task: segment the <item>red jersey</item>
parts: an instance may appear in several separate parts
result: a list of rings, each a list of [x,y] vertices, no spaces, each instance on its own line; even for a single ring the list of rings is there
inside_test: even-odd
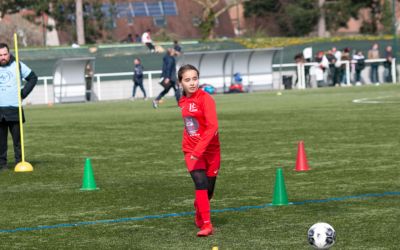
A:
[[[184,153],[190,153],[199,159],[204,153],[213,153],[219,150],[220,146],[218,132],[218,124],[215,101],[213,99],[209,94],[200,89],[198,89],[191,97],[182,96],[179,102],[179,106],[181,109],[185,127],[183,133],[182,148]]]

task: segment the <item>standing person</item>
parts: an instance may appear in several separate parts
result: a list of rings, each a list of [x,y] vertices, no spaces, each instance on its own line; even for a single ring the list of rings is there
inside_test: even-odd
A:
[[[160,83],[164,88],[164,89],[153,101],[153,106],[155,109],[158,108],[159,101],[168,93],[171,88],[173,88],[175,92],[175,97],[177,102],[178,102],[180,98],[180,94],[179,90],[176,85],[176,71],[175,50],[172,48],[168,48],[166,54],[163,58],[163,62],[161,78],[162,79]]]
[[[145,44],[151,53],[155,52],[155,48],[153,44],[153,42],[151,36],[151,31],[152,30],[148,29],[142,34],[141,42]]]
[[[371,83],[378,85],[379,85],[379,81],[378,70],[379,63],[378,62],[374,62],[370,64],[372,65],[371,66],[370,79]],[[368,59],[378,59],[380,58],[379,51],[379,47],[378,43],[374,43],[372,47],[368,52]]]
[[[176,53],[177,56],[180,56],[183,52],[182,53],[182,48],[179,44],[177,40],[174,40],[174,49]]]
[[[139,34],[136,33],[135,35],[135,39],[134,42],[137,43],[142,43],[142,40]]]
[[[322,87],[326,86],[326,79],[325,75],[326,70],[329,66],[329,62],[323,51],[318,51],[315,57],[315,62],[319,64],[310,68],[310,74],[315,75],[315,79],[317,83],[317,87]]]
[[[352,85],[347,85],[347,76],[346,67],[346,63],[342,63],[340,67],[341,67],[340,69],[341,73],[341,77],[340,81],[343,86],[350,86]],[[350,49],[348,48],[344,48],[341,57],[341,61],[343,62],[350,61]]]
[[[357,51],[357,53],[353,56],[353,60],[355,60],[356,61],[355,66],[355,85],[357,86],[361,85],[362,78],[361,77],[361,73],[362,71],[365,67],[365,58],[362,51],[360,50],[361,51]]]
[[[18,85],[16,67],[16,59],[10,54],[8,45],[4,43],[0,43],[0,120],[0,169],[2,170],[7,169],[7,147],[8,129],[12,136],[14,148],[15,162],[16,164],[21,162],[21,150],[20,135],[19,116]],[[25,79],[27,82],[21,90],[21,99],[26,98],[33,89],[36,84],[38,79],[35,73],[28,67],[24,63],[20,62],[19,65],[20,73],[20,77]],[[25,121],[24,116],[22,111],[22,116],[23,122]]]
[[[132,100],[134,100],[136,92],[137,87],[140,87],[144,97],[144,100],[147,100],[147,97],[146,92],[143,85],[143,69],[144,69],[139,58],[135,58],[134,61],[134,67],[133,72],[134,70],[133,81],[134,83],[132,95]]]
[[[91,63],[88,63],[85,67],[85,88],[86,88],[85,92],[86,101],[90,101],[91,99],[92,86],[94,73],[93,70]]]
[[[385,48],[385,57],[386,61],[384,63],[384,68],[385,68],[384,72],[384,76],[385,82],[390,83],[393,81],[392,78],[392,65],[393,55],[392,48],[390,45]]]
[[[336,58],[334,54],[336,52],[336,48],[333,49],[335,50],[328,50],[328,51],[325,56],[328,60],[329,64],[328,71],[328,85],[333,86],[335,86],[335,79],[336,69],[335,65],[336,61]]]
[[[191,176],[195,186],[195,198],[194,202],[195,212],[195,224],[200,230],[196,236],[208,236],[213,234],[213,227],[211,223],[210,208],[210,200],[213,196],[216,180],[220,167],[220,145],[218,131],[218,122],[215,102],[210,95],[199,88],[199,72],[193,65],[183,65],[178,72],[178,79],[183,89],[183,95],[179,102],[185,126],[183,134],[182,148],[187,168]]]

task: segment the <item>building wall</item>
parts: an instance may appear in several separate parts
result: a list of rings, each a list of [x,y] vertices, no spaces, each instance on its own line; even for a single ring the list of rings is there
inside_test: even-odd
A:
[[[201,34],[199,28],[193,23],[194,19],[202,17],[202,7],[193,1],[191,0],[175,0],[177,8],[178,14],[177,16],[166,16],[166,26],[164,27],[155,26],[153,17],[133,17],[133,23],[129,24],[127,19],[117,19],[116,23],[116,27],[113,32],[118,41],[126,38],[129,33],[134,34],[142,34],[147,29],[151,29],[153,34],[158,32],[161,30],[165,30],[167,34],[174,36],[179,39],[180,38],[190,39],[191,38],[200,38]],[[234,33],[233,26],[228,12],[224,12],[218,19],[218,24],[214,31],[218,37],[234,37]],[[120,0],[121,3],[132,2],[144,2],[144,0]],[[226,5],[223,0],[216,8],[217,10]],[[152,2],[158,2],[157,0]]]

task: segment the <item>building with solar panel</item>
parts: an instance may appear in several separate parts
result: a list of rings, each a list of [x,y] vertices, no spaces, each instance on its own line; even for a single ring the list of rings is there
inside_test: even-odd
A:
[[[110,4],[110,1],[102,1],[101,6],[101,11],[108,26],[108,30],[119,40],[126,38],[130,34],[141,34],[146,30],[150,28],[154,34],[161,29],[176,36],[178,38],[187,39],[200,38],[201,34],[198,26],[202,13],[202,7],[194,1],[188,0],[169,0],[157,1],[149,0],[145,1],[141,0],[120,0]],[[219,37],[232,37],[235,35],[231,20],[227,11],[219,17],[216,22],[215,34]],[[84,3],[84,11],[86,15],[90,15],[92,10],[91,3]],[[223,1],[215,8],[219,9],[225,6],[225,2]]]

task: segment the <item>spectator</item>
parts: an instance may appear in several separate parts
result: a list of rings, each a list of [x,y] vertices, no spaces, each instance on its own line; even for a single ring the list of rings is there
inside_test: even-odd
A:
[[[0,170],[8,169],[7,164],[7,146],[8,129],[10,132],[13,139],[15,163],[21,162],[22,158],[21,152],[20,129],[18,87],[18,83],[16,71],[16,59],[10,54],[8,45],[4,43],[0,43],[0,73],[2,77],[0,77],[0,118],[1,116],[0,125]],[[26,98],[36,85],[38,79],[35,73],[27,66],[23,63],[19,61],[20,77],[26,80],[27,82],[21,90],[20,93],[22,99]],[[22,110],[22,122],[26,121],[25,120]]]
[[[336,51],[336,47],[335,49],[334,47],[335,51],[331,50],[328,50],[326,57],[329,63],[328,72],[328,85],[333,86],[335,85],[335,81],[334,76],[335,78],[335,73],[336,67],[335,69],[336,58],[334,54]]]
[[[180,98],[180,94],[179,90],[176,85],[176,71],[175,50],[172,48],[168,48],[166,54],[163,58],[163,62],[161,78],[160,84],[164,87],[164,89],[153,101],[153,108],[158,108],[159,101],[168,93],[171,88],[173,88],[175,92],[175,97],[177,102],[178,102]]]
[[[132,95],[132,100],[134,100],[136,92],[137,87],[140,87],[144,97],[144,100],[147,100],[147,97],[146,92],[143,85],[143,67],[139,58],[135,58],[134,61],[134,67],[133,72],[134,70],[133,81],[134,83]]]
[[[362,52],[363,51],[357,51],[357,53],[353,56],[353,60],[355,60],[356,61],[355,66],[355,78],[356,86],[362,85],[361,84],[362,80],[361,75],[362,70],[365,68],[365,58]]]
[[[326,80],[325,74],[326,70],[329,66],[329,62],[323,51],[319,51],[316,55],[315,60],[318,64],[317,66],[313,66],[313,68],[309,70],[312,71],[315,76],[317,82],[317,86],[320,87],[322,87],[326,85],[326,83],[325,78]]]
[[[393,55],[392,48],[391,46],[387,46],[385,49],[385,57],[386,61],[384,63],[384,78],[385,82],[390,83],[393,81],[392,78],[392,65]]]
[[[133,42],[138,43],[142,43],[142,40],[139,34],[135,34],[135,41]]]
[[[133,38],[132,34],[130,33],[129,33],[126,38],[127,39],[125,39],[121,42],[128,43],[132,43],[134,41]]]
[[[174,40],[174,49],[176,53],[177,56],[180,56],[183,52],[182,53],[182,48],[179,44],[177,40]]]
[[[303,64],[305,63],[305,59],[303,53],[299,53],[295,55],[294,59],[296,64]],[[299,76],[299,72],[300,71],[296,70],[296,78],[295,85],[297,85],[298,87],[299,81],[299,80],[301,76]]]
[[[335,66],[334,70],[333,79],[333,86],[340,86],[342,73],[341,67],[342,65],[341,59],[342,55],[342,53],[341,51],[336,49],[336,47],[333,47],[332,50],[333,54],[335,58],[335,62],[334,66]]]
[[[376,84],[374,85],[379,85],[379,81],[378,70],[379,62],[375,62],[371,63],[370,79],[371,83]],[[379,51],[379,47],[377,43],[374,43],[372,47],[368,52],[368,59],[378,59],[380,58]]]
[[[141,42],[145,44],[151,53],[154,53],[155,51],[155,45],[154,47],[153,42],[151,36],[151,31],[152,30],[148,29],[142,34]]]
[[[91,63],[90,62],[86,64],[85,69],[85,74],[86,92],[86,101],[90,101],[91,99],[92,85],[94,73],[93,70]]]
[[[340,67],[341,74],[341,78],[340,82],[346,86],[350,86],[351,85],[347,85],[347,76],[346,67],[346,63],[342,63]],[[350,50],[349,48],[345,48],[344,47],[343,52],[341,55],[341,62],[351,61],[350,60]]]

